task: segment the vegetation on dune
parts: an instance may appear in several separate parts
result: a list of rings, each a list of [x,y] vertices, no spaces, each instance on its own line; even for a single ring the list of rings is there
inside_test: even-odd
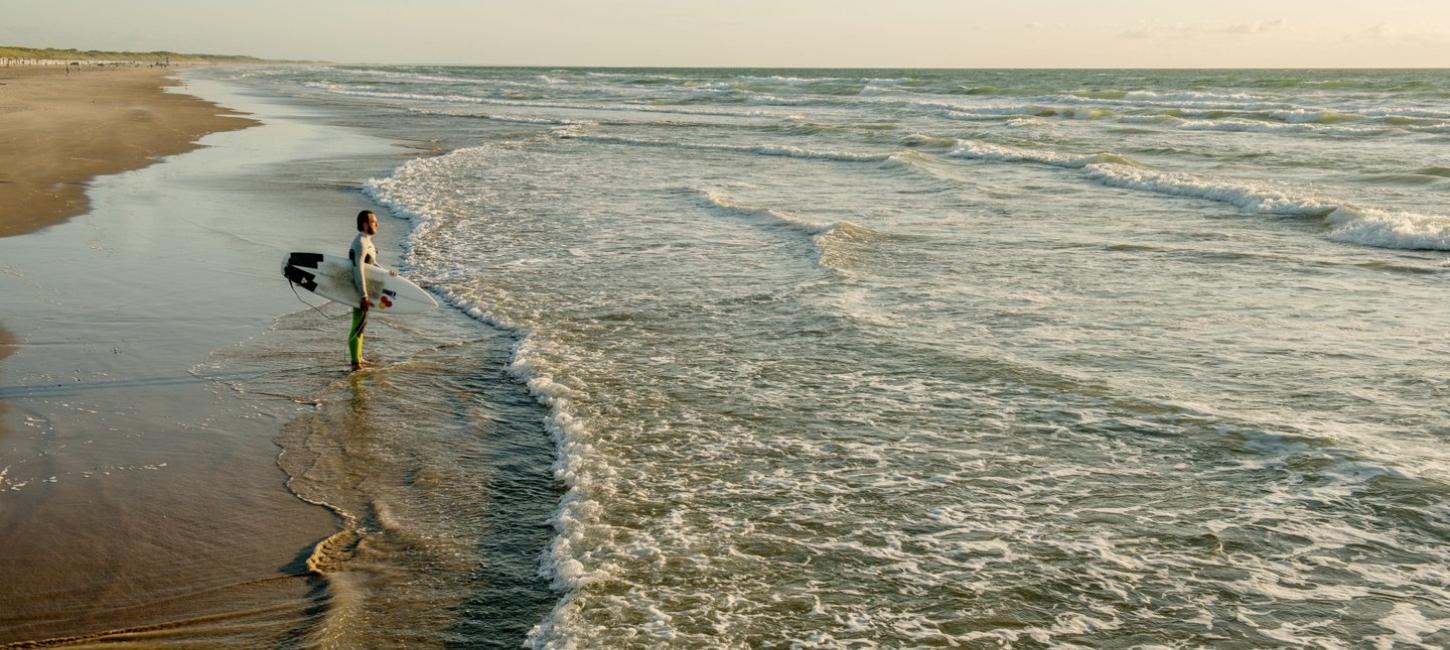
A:
[[[165,51],[137,52],[45,48],[34,48],[14,46],[0,46],[0,58],[87,61],[130,61],[147,63],[160,62],[184,63],[213,62],[263,62],[264,59],[249,56],[183,53]]]

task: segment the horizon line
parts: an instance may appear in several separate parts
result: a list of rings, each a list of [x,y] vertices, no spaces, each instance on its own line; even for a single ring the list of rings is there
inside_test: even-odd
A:
[[[1450,71],[1450,66],[1402,66],[1394,67],[1372,66],[1319,66],[1297,67],[1275,66],[1184,67],[1102,66],[1069,67],[1001,66],[964,67],[956,66],[799,66],[777,65],[610,65],[542,64],[452,63],[420,62],[406,63],[275,60],[279,63],[318,63],[332,65],[415,66],[512,68],[655,70],[674,69],[721,70],[740,69],[773,70],[925,70],[948,71],[1275,71]]]

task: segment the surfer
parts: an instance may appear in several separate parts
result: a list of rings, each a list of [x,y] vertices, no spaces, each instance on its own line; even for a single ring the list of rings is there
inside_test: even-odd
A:
[[[364,278],[364,264],[377,264],[377,252],[370,237],[378,232],[378,223],[376,214],[368,209],[358,212],[356,222],[358,234],[352,243],[348,255],[349,259],[353,264],[353,279],[361,298],[359,305],[352,310],[352,324],[348,341],[352,370],[359,370],[365,365],[362,355],[363,335],[369,311],[372,305]],[[390,275],[396,276],[398,272],[389,270]]]

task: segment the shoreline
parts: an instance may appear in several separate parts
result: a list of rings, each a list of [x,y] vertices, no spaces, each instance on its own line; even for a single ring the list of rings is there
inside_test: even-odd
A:
[[[400,626],[417,642],[461,636],[485,642],[520,643],[558,600],[537,568],[557,498],[552,470],[554,448],[541,423],[544,410],[523,384],[501,376],[516,339],[453,309],[370,325],[367,354],[379,364],[363,374],[345,371],[346,313],[302,307],[275,269],[285,251],[338,251],[350,240],[359,208],[388,213],[358,187],[420,154],[418,144],[389,129],[353,125],[348,107],[302,100],[229,78],[226,70],[195,70],[181,77],[185,92],[254,117],[257,127],[214,134],[148,167],[92,178],[82,185],[88,211],[17,237],[0,237],[0,292],[12,297],[5,325],[22,337],[0,375],[0,406],[4,406],[0,498],[0,645],[130,642],[249,647],[337,643],[370,646]],[[399,217],[374,238],[384,265],[399,267],[412,226]],[[396,575],[430,575],[427,583],[395,580]]]
[[[85,188],[96,177],[147,167],[163,157],[200,148],[199,138],[212,133],[256,126],[256,121],[195,96],[168,90],[183,83],[175,78],[176,68],[34,66],[0,66],[0,114],[8,125],[0,135],[0,237],[22,235],[59,223],[89,209]]]
[[[183,83],[174,77],[182,69],[59,65],[38,62],[29,64],[8,60],[0,69],[0,115],[8,124],[0,134],[0,238],[26,235],[82,214],[90,207],[86,191],[90,182],[99,177],[150,166],[166,156],[201,148],[200,138],[211,133],[247,128],[259,122],[196,96],[169,91]],[[0,378],[4,378],[4,360],[19,350],[21,338],[0,322]],[[0,436],[4,435],[5,402],[0,400]]]
[[[346,310],[304,307],[275,270],[286,251],[335,251],[347,246],[359,208],[387,212],[358,186],[419,155],[416,144],[388,130],[350,126],[346,108],[307,102],[208,72],[184,75],[185,91],[256,117],[259,127],[207,136],[195,150],[144,168],[95,178],[86,185],[89,212],[23,236],[0,238],[0,292],[13,297],[6,325],[25,337],[0,376],[7,434],[0,437],[0,547],[0,646],[135,642],[214,647],[372,646],[382,644],[445,645],[444,639],[469,638],[488,646],[516,647],[558,599],[537,570],[555,503],[552,443],[542,429],[543,410],[524,385],[501,376],[516,339],[451,308],[369,324],[367,353],[378,365],[360,374],[346,371]],[[375,239],[383,265],[399,268],[412,225],[392,218]]]
[[[14,336],[2,326],[0,326],[0,380],[3,380],[5,365],[4,360],[13,353],[16,347],[16,340]],[[5,416],[7,410],[5,400],[0,399],[0,440],[3,440],[5,433],[5,428],[4,424]]]
[[[8,59],[0,69],[0,115],[8,124],[0,134],[0,238],[29,234],[84,213],[89,208],[86,187],[98,177],[146,167],[166,157],[203,147],[199,140],[210,133],[240,129],[256,125],[256,121],[195,96],[167,90],[183,83],[174,77],[183,68],[72,66],[44,62],[24,63]],[[0,322],[0,378],[4,369],[3,361],[21,347],[20,338]],[[0,400],[0,437],[4,434],[5,403]],[[95,133],[107,133],[109,137],[96,139]]]
[[[5,347],[0,405],[4,407],[0,483],[0,541],[7,549],[0,576],[0,645],[55,642],[63,639],[126,640],[136,634],[203,644],[229,638],[250,645],[286,645],[313,630],[328,597],[302,560],[340,527],[330,512],[298,500],[286,487],[275,442],[292,402],[269,406],[229,384],[236,372],[235,349],[299,308],[292,294],[276,286],[275,258],[282,250],[338,247],[334,220],[316,217],[338,211],[347,227],[362,198],[336,194],[336,188],[293,182],[336,160],[359,160],[368,167],[396,155],[390,143],[308,123],[309,116],[280,100],[255,99],[217,82],[192,79],[170,80],[159,72],[152,78],[150,124],[173,125],[168,108],[258,115],[257,119],[220,118],[195,122],[229,127],[195,141],[178,129],[156,141],[181,151],[153,151],[123,160],[140,167],[91,177],[73,186],[87,209],[16,236],[0,237],[0,288],[11,300],[4,326],[25,344]],[[341,374],[345,358],[339,341],[334,364],[321,363],[310,373]],[[164,89],[176,85],[230,107]],[[221,377],[209,372],[220,359]]]

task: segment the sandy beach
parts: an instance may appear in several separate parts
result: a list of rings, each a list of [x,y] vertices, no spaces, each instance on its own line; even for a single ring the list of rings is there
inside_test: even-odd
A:
[[[207,645],[224,638],[243,645],[272,645],[307,635],[325,592],[305,564],[314,545],[337,529],[331,513],[293,497],[276,462],[279,421],[221,384],[194,371],[214,354],[268,327],[275,315],[299,309],[292,295],[272,282],[275,249],[326,230],[293,226],[303,210],[357,211],[357,198],[337,199],[334,188],[288,188],[238,169],[261,169],[305,158],[328,140],[341,152],[388,152],[386,144],[349,145],[343,137],[292,124],[237,130],[258,123],[188,94],[163,91],[176,83],[159,70],[124,70],[75,74],[11,70],[4,87],[6,107],[24,118],[24,128],[4,130],[0,169],[5,238],[0,238],[0,288],[9,296],[0,346],[0,425],[0,571],[0,645],[182,640]],[[64,154],[48,152],[46,142],[64,142]],[[326,367],[341,376],[341,362]]]
[[[0,368],[0,402],[6,409],[0,443],[0,645],[172,644],[190,647],[435,646],[450,638],[514,648],[557,597],[537,575],[538,556],[549,536],[548,515],[558,496],[551,474],[552,446],[541,425],[543,409],[522,384],[501,376],[515,338],[452,309],[369,324],[367,354],[375,369],[349,375],[346,364],[347,309],[298,301],[276,270],[287,251],[345,251],[358,209],[383,209],[360,192],[363,179],[385,175],[428,143],[350,128],[343,107],[321,107],[224,81],[236,72],[198,68],[182,74],[184,92],[250,115],[257,127],[209,134],[154,164],[85,181],[80,214],[23,235],[0,238],[0,293],[9,296],[4,323],[18,343]],[[397,268],[409,226],[388,216],[375,240],[384,266]]]
[[[58,222],[86,210],[86,182],[95,176],[143,167],[163,157],[200,147],[196,141],[207,133],[244,128],[257,122],[190,95],[166,92],[177,70],[153,67],[137,68],[113,68],[86,66],[0,66],[0,116],[6,127],[0,131],[0,238],[24,234]],[[13,352],[16,338],[0,324],[0,360]]]
[[[0,238],[34,231],[85,210],[85,182],[92,177],[142,167],[161,157],[197,148],[196,139],[207,133],[243,128],[256,122],[190,95],[167,92],[176,71],[162,68],[78,68],[75,73],[58,66],[0,67],[0,117],[6,125],[0,132]]]
[[[86,210],[85,182],[94,177],[149,165],[160,157],[195,149],[197,139],[208,133],[243,128],[256,122],[190,95],[166,92],[176,71],[159,68],[113,68],[46,66],[9,66],[0,68],[0,116],[6,127],[0,131],[0,237],[21,235],[50,225]],[[0,359],[10,354],[13,337],[0,329]]]

